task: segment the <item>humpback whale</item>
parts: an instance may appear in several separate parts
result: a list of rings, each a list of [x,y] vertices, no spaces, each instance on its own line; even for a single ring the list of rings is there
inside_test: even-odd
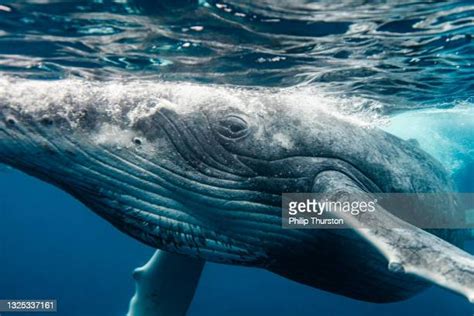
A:
[[[205,261],[263,268],[303,284],[349,297],[370,302],[392,302],[406,299],[435,284],[465,296],[474,303],[474,258],[460,248],[469,235],[465,231],[442,229],[428,231],[412,226],[400,210],[378,207],[377,212],[348,221],[351,229],[283,229],[281,218],[282,193],[312,192],[333,195],[344,193],[368,194],[372,192],[400,193],[423,192],[453,192],[453,186],[442,166],[412,142],[404,141],[377,128],[366,128],[345,115],[329,110],[322,98],[299,98],[290,90],[269,90],[211,86],[186,83],[146,82],[92,82],[68,79],[53,81],[2,79],[0,83],[0,162],[55,185],[69,193],[124,233],[159,250],[147,264],[133,273],[138,288],[130,304],[129,315],[185,315]],[[455,199],[445,198],[412,215],[446,221],[457,220],[464,215],[457,208]]]

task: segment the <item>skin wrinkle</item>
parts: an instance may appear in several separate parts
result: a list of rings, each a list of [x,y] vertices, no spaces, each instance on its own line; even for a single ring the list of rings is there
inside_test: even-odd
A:
[[[298,155],[290,156],[286,156],[282,158],[276,159],[267,159],[252,157],[251,156],[239,155],[240,156],[244,158],[247,158],[258,161],[262,161],[268,163],[278,162],[281,161],[294,158],[320,158],[331,159],[335,161],[339,161],[344,163],[346,164],[358,172],[360,176],[362,176],[371,182],[368,184],[373,187],[377,188],[377,191],[372,191],[375,192],[383,192],[376,183],[354,165],[350,162],[339,157],[324,155],[319,155],[318,153],[318,156],[304,156]],[[353,177],[353,175],[349,173],[348,176]],[[353,180],[359,181],[361,180],[357,178]],[[365,186],[366,184],[362,182]],[[338,171],[340,170],[335,170]]]
[[[232,209],[232,215],[228,216],[233,217],[236,215],[254,216],[258,216],[258,220],[261,224],[265,224],[265,222],[262,222],[262,218],[260,216],[265,215],[266,214],[254,214],[255,210],[254,212],[240,211]],[[279,226],[279,218],[280,220],[279,213],[280,209],[275,209],[275,216],[271,216],[272,218],[274,217],[275,218],[275,222],[271,222],[268,224],[272,225],[269,227],[273,227],[276,222]],[[226,213],[218,213],[220,214],[216,214],[216,216],[223,217],[223,218],[227,217]],[[262,205],[255,205],[260,208],[258,211],[262,210],[261,209]],[[224,206],[230,202],[226,202],[222,205]],[[241,201],[232,201],[237,203]],[[242,219],[242,223],[246,221]],[[274,229],[278,229],[278,227]]]
[[[251,258],[248,256],[242,256],[242,254],[234,254],[226,252],[228,249],[223,248],[209,249],[207,248],[199,247],[194,249],[204,257],[214,258],[216,260],[222,262],[229,262],[238,258],[245,260],[256,260]],[[208,242],[212,244],[219,244],[218,237],[212,238],[208,236],[204,237],[200,233],[198,236],[204,238]],[[152,243],[148,239],[144,239],[137,236],[144,242],[148,244],[153,247],[156,247],[155,238]],[[159,229],[162,234],[162,230],[164,230],[168,233],[165,235],[172,235],[176,233],[176,230]],[[194,256],[199,256],[193,251],[183,252],[183,254],[188,254]],[[181,251],[183,250],[175,245],[174,250]],[[114,217],[113,219],[109,219],[113,224],[116,219]],[[190,235],[189,237],[194,239],[196,236]],[[104,208],[110,207],[108,205],[104,205]],[[258,259],[259,261],[263,260],[263,257]],[[149,235],[154,235],[151,233],[146,233]],[[166,247],[165,243],[161,245]],[[92,207],[97,209],[97,206]],[[209,253],[211,255],[205,255]],[[193,250],[193,248],[188,249]],[[223,236],[219,236],[220,238]],[[140,218],[137,219],[140,220]],[[218,256],[215,255],[218,254]]]
[[[226,195],[220,196],[222,195],[218,195],[206,194],[202,192],[198,191],[191,191],[187,190],[189,187],[186,188],[186,190],[181,187],[179,186],[174,186],[173,189],[177,191],[185,193],[188,192],[199,194],[201,196],[207,196],[217,201],[228,201],[222,197],[226,197]],[[240,190],[236,190],[226,189],[227,193],[232,193],[251,194],[256,193],[252,191]],[[110,151],[106,148],[103,148],[108,154],[115,157],[116,158],[122,160],[126,158],[121,157]],[[183,177],[183,180],[187,180],[189,182],[199,184],[195,187],[200,187],[205,186],[204,184],[197,182],[193,180],[189,179]],[[207,186],[206,188],[206,192],[210,192],[209,189],[217,189],[217,187],[211,186]],[[155,177],[158,175],[150,173],[150,175]],[[166,180],[172,180],[172,176]],[[259,204],[257,205],[261,206],[263,205]],[[144,170],[148,173],[149,171]]]
[[[277,230],[278,230],[278,227],[275,228],[274,223],[271,223],[269,227],[269,228],[273,228]],[[262,218],[261,217],[257,219],[259,220],[261,225],[265,225],[266,224],[261,222]],[[244,212],[246,211],[242,211],[243,214],[246,214],[252,216],[255,214],[249,213],[251,214]],[[95,176],[100,176],[102,175],[98,172],[93,172],[97,175]],[[102,167],[110,168],[110,166],[106,165],[102,165]],[[201,227],[205,227],[206,226],[202,223],[200,223]],[[246,221],[242,219],[238,222],[246,222]],[[116,169],[120,172],[123,172],[119,169]],[[129,176],[133,176],[132,174],[128,174]],[[170,219],[169,217],[166,218]],[[123,169],[126,170],[126,169],[127,168]],[[185,214],[188,215],[190,214]],[[77,144],[76,145],[77,147]]]
[[[214,158],[219,160],[219,155],[213,153],[216,152],[222,153],[222,156],[228,153],[225,149],[215,138],[211,124],[209,118],[204,111],[202,115],[204,121],[205,121],[202,125],[200,124],[197,125],[197,129],[205,129],[206,134],[207,138],[211,139],[214,141],[212,145],[205,142],[207,141],[199,141],[203,137],[198,137],[191,127],[189,128],[193,134],[196,140],[202,144],[204,149],[212,156],[218,156]],[[249,168],[240,162],[236,155],[232,155],[232,159],[235,161],[229,161],[224,157],[224,164],[229,164],[234,162],[238,162],[241,166]]]
[[[138,153],[134,153],[136,157],[140,158],[143,163],[151,165],[157,168],[161,168],[166,170],[172,173],[179,173],[182,177],[192,179],[190,180],[195,180],[196,176],[191,173],[183,173],[178,170],[172,170],[162,165],[160,166],[155,164],[151,161],[146,159],[146,157],[142,156]],[[246,180],[247,182],[237,182],[232,180],[222,179],[222,183],[220,182],[204,182],[204,180],[209,180],[208,178],[213,178],[209,176],[205,179],[201,177],[202,183],[206,185],[211,185],[211,186],[224,183],[230,186],[237,186],[236,189],[240,189],[245,190],[239,187],[238,186],[248,186],[248,179]],[[308,177],[276,177],[272,179],[305,179]],[[263,177],[256,176],[249,179],[258,179]],[[231,189],[229,186],[225,188]],[[249,194],[253,191],[248,191]],[[277,195],[272,194],[273,197]]]
[[[214,244],[217,246],[214,248],[210,247],[197,247],[201,249],[213,250],[217,252],[222,252],[224,255],[221,257],[225,258],[225,251],[222,249],[231,250],[225,248],[226,244],[228,246],[232,246],[232,249],[234,244],[242,244],[246,245],[246,249],[251,249],[255,246],[246,242],[240,240],[234,243],[230,238],[228,243],[222,242],[222,240],[217,239],[218,237],[211,238],[212,235],[218,235],[211,231],[201,231],[201,234],[191,234],[185,233],[181,230],[177,233],[184,234],[194,239],[194,236],[199,236],[204,235],[206,241]],[[178,232],[173,227],[169,228],[164,227],[160,227],[160,230],[164,229],[170,232],[170,235],[174,235]],[[136,209],[138,213],[148,213],[145,211],[140,209]],[[197,229],[201,230],[202,226],[193,226]],[[137,216],[136,219],[141,221],[142,217],[141,216]],[[245,252],[243,248],[239,248],[239,252]],[[176,221],[176,224],[182,224],[184,223]],[[222,235],[219,235],[219,239],[223,237]],[[151,214],[153,217],[157,215]],[[224,247],[220,247],[221,244]]]
[[[181,172],[179,169],[173,170],[164,166],[164,164],[160,166],[155,164],[150,160],[143,156],[138,152],[135,152],[134,155],[137,158],[143,163],[154,168],[166,170],[168,172],[173,173],[177,173],[184,178],[188,177],[192,180],[196,180],[197,176],[192,173]],[[242,182],[233,180],[221,179],[223,180],[218,182],[219,178],[208,177],[205,179],[201,177],[203,184],[211,185],[215,185],[220,184],[226,188],[231,189],[233,188],[240,189],[239,185],[240,186],[244,185]]]
[[[212,125],[207,114],[204,111],[203,115],[204,121],[205,119],[205,124],[199,125],[198,123],[198,128],[203,129],[203,126],[206,126],[209,133],[208,137],[213,139],[214,143],[211,148],[207,148],[211,154],[212,155],[214,151],[218,150],[223,153],[224,156],[228,152],[215,138],[213,133],[212,132],[213,130]],[[239,160],[237,155],[231,153],[232,157],[232,161],[225,161],[226,165],[227,164],[238,162],[239,164],[255,174],[259,174],[244,164]],[[195,138],[199,141],[200,138],[195,135]]]
[[[171,143],[176,149],[183,159],[189,163],[195,170],[204,174],[204,175],[213,174],[209,172],[203,172],[203,170],[206,171],[206,168],[200,168],[198,167],[204,164],[201,159],[197,159],[196,154],[193,150],[189,151],[190,155],[188,157],[183,154],[184,150],[180,150],[186,147],[186,139],[183,140],[181,137],[173,137],[173,132],[181,136],[179,130],[173,122],[171,122],[169,118],[162,113],[162,111],[157,112],[171,128],[169,129],[165,128],[165,126],[162,127]],[[227,172],[216,169],[212,166],[209,168],[216,170],[218,173],[227,174]],[[179,146],[180,142],[184,146]],[[217,178],[219,176],[213,175]],[[236,175],[231,175],[234,177]]]
[[[182,152],[181,147],[176,144],[176,139],[172,137],[168,131],[164,128],[163,128],[170,142],[174,147],[176,150],[186,162],[190,162],[190,158],[189,160]],[[198,169],[200,168],[195,168],[195,170],[203,174],[204,176],[209,177],[215,177],[214,175],[206,173],[202,173],[202,170]],[[241,181],[242,179],[242,177],[238,176],[233,176],[237,178],[235,179]],[[175,132],[179,133],[174,126],[173,128],[177,131]],[[222,180],[221,179],[221,178],[216,177],[216,179]],[[191,161],[196,161],[193,159],[191,159]],[[226,180],[228,179],[223,179]]]
[[[240,211],[240,212],[233,211],[234,214],[231,216],[240,215],[255,216],[253,215],[255,214],[244,211]],[[274,225],[276,223],[270,223],[268,229],[264,231],[266,232],[270,232],[269,229],[270,228],[274,229],[276,231],[280,230],[279,229],[279,227]],[[257,219],[260,221],[260,225],[264,225],[266,224],[261,222],[262,218],[260,217]],[[237,222],[244,223],[247,221],[243,219],[242,219]],[[224,216],[221,214],[218,216],[226,217],[224,212]],[[278,216],[275,216],[275,219],[279,220],[279,218]],[[249,221],[252,222],[253,222],[253,220]],[[114,155],[116,154],[111,153]],[[278,220],[278,225],[279,223],[279,221]],[[278,235],[281,236],[281,235],[282,234]],[[108,149],[103,149],[106,150]]]
[[[142,214],[161,217],[166,218],[164,219],[175,221],[174,219],[170,219],[163,216],[159,216],[155,214],[152,214],[146,211],[138,209],[135,208],[137,212]],[[137,217],[139,216],[134,216],[132,212],[127,215],[130,216],[136,219],[137,220],[136,222],[138,223],[144,220],[143,216]],[[165,227],[160,226],[160,230],[164,229],[171,233],[175,232],[175,230],[173,229],[168,229]],[[214,231],[211,230],[207,231],[201,231],[206,235],[214,233],[212,232]],[[117,201],[114,199],[109,201],[113,204]],[[109,204],[105,204],[105,208],[109,208],[110,206]],[[182,221],[176,221],[176,223],[182,224],[184,223]],[[198,226],[200,230],[204,227],[202,226]],[[196,236],[201,236],[201,234],[196,234]],[[105,199],[109,199],[109,197],[105,197]],[[184,224],[188,225],[188,223],[185,223]],[[249,243],[248,245],[250,247],[251,247]],[[241,242],[239,241],[239,243],[243,243]],[[163,224],[163,222],[160,223]],[[205,238],[208,239],[208,237]],[[217,239],[216,242],[217,244]]]
[[[100,177],[105,175],[98,171],[94,171],[91,167],[85,166],[82,165],[78,163],[77,165],[87,170],[87,171],[95,173],[95,175]],[[104,168],[110,168],[110,166],[106,164],[102,164],[102,169],[100,170],[104,170]],[[42,133],[38,133],[38,135],[44,138],[44,140],[49,141]],[[81,150],[82,154],[83,153],[84,157],[87,157],[92,158],[91,156],[86,154],[85,152]],[[61,151],[57,146],[50,142],[51,145],[55,147],[58,151],[58,152],[62,152]],[[121,183],[121,178],[116,178],[117,183]],[[160,195],[158,195],[161,201],[164,196]],[[113,168],[118,172],[123,172],[119,169]],[[77,144],[74,144],[76,147],[80,149],[80,146],[77,146]],[[115,178],[111,177],[108,179],[112,180]],[[184,212],[183,212],[184,215],[190,215]],[[134,175],[128,174],[129,176],[133,176]],[[67,140],[67,136],[65,139]],[[72,141],[71,144],[73,144]],[[91,165],[94,166],[94,164]]]
[[[211,186],[204,183],[198,182],[192,179],[184,177],[181,177],[181,179],[190,181],[195,182],[198,184],[196,187],[202,190],[203,185],[205,190],[205,192],[197,191],[194,192],[201,194],[205,194],[209,192],[209,189],[214,188],[214,189],[218,188],[215,186]],[[221,190],[225,192],[230,192],[228,193],[236,192],[248,195],[249,194],[251,194],[258,193],[253,191],[247,190],[237,189],[239,190],[233,189],[227,189],[219,188],[219,190]],[[123,157],[119,156],[105,147],[100,147],[105,151],[107,151],[110,155],[114,156],[119,159],[124,159]],[[172,178],[176,178],[176,173],[170,171],[170,175],[174,176],[169,178],[166,180],[171,180]],[[214,195],[210,194],[209,196],[218,198],[222,198],[221,197],[220,195]],[[155,164],[153,165],[159,168],[163,171],[163,167]],[[148,171],[144,169],[145,172],[149,173],[149,171]],[[150,173],[151,175],[156,176],[156,174],[152,174]],[[177,187],[173,189],[179,189],[179,187]]]
[[[5,133],[9,135],[10,135],[11,138],[14,138],[20,141],[23,140],[25,140],[29,142],[33,149],[34,147],[35,149],[35,143],[30,140],[32,139],[25,137],[26,133],[23,129],[22,137],[23,135],[23,139],[18,137],[15,134],[11,135],[5,130]],[[18,125],[14,127],[20,130],[20,132],[22,132],[21,129]],[[49,143],[48,139],[47,142]],[[31,132],[31,127],[30,130]]]
[[[195,236],[200,235],[193,232],[197,229],[201,230],[202,226],[200,225],[185,223],[184,222],[168,218],[165,219],[169,221],[169,227],[161,226],[163,216],[148,212],[146,209],[142,209],[137,207],[133,207],[137,214],[135,217],[132,213],[131,216],[137,219],[138,221],[148,217],[151,218],[156,218],[157,220],[152,222],[156,222],[160,223],[160,230],[164,229],[174,233],[176,231],[175,227],[180,225],[185,227],[185,230],[190,231],[190,233],[184,233],[184,229],[178,230],[178,234],[184,234],[188,236]],[[150,208],[154,208],[153,204],[147,202],[139,199],[136,197],[128,196],[137,202],[138,206],[143,203],[146,203],[143,206]],[[213,241],[218,245],[224,243],[218,240],[212,239],[206,236],[206,240]],[[244,248],[237,248],[236,251],[243,251]],[[234,243],[230,242],[231,243],[227,244],[233,246],[229,248],[233,248]],[[247,248],[251,247],[251,244],[246,244]],[[199,248],[199,245],[196,244],[196,247]],[[206,231],[202,231],[206,235]],[[243,243],[241,240],[239,243]]]
[[[193,152],[205,165],[208,160],[203,158],[210,158],[211,162],[215,162],[217,166],[207,165],[212,168],[216,169],[220,167],[223,170],[220,170],[230,175],[235,176],[231,171],[235,171],[230,166],[230,162],[226,162],[229,166],[224,165],[214,159],[211,154],[209,154],[207,150],[204,150],[204,148],[199,141],[199,138],[195,136],[191,129],[183,122],[180,122],[179,118],[174,117],[175,120],[168,119],[168,122],[173,126],[175,131],[179,134],[180,138],[184,140],[184,144],[188,147],[190,152]],[[193,144],[201,145],[200,148],[197,146],[193,146]],[[199,157],[199,152],[202,152],[202,157]],[[165,113],[160,113],[164,116],[167,117]],[[181,126],[177,126],[178,122],[181,123]]]
[[[233,210],[233,214],[235,213],[237,215],[244,215],[248,212],[244,211],[239,211]],[[152,163],[151,161],[147,161],[148,163]],[[254,210],[257,212],[258,212],[258,210]],[[226,202],[226,204],[228,203],[230,202]],[[240,201],[235,201],[238,202]],[[279,208],[278,211],[279,213]],[[220,216],[222,216],[221,214]],[[240,214],[241,213],[243,214]],[[225,214],[224,215],[225,217]]]
[[[244,214],[248,212],[244,211],[241,211],[241,212],[233,210],[233,213],[239,214],[242,213],[241,215],[246,215]],[[259,211],[260,210],[256,210],[254,211],[258,213]],[[219,216],[222,216],[222,214],[219,214]],[[150,163],[152,162],[146,161]],[[226,202],[226,204],[228,203],[230,202]]]
[[[138,203],[144,203],[144,204],[147,208],[152,209],[157,208],[156,205],[149,201],[141,199],[135,196],[127,195],[134,200],[138,201]],[[269,224],[255,221],[248,221],[244,219],[242,219],[238,221],[240,221],[244,223],[248,222],[250,224],[258,224],[257,226],[261,224],[265,226],[268,225],[268,228],[275,228],[273,224],[274,223]],[[192,225],[198,227],[202,227],[207,228],[206,226],[201,223],[192,223],[189,225]],[[142,208],[140,210],[146,213],[150,213],[150,212]],[[152,215],[157,216],[159,215],[152,211]],[[177,222],[184,223],[183,221],[174,220]],[[190,222],[185,222],[188,223]]]
[[[195,153],[192,151],[190,151],[190,157],[185,156],[182,149],[183,147],[178,145],[179,142],[185,145],[186,140],[179,138],[172,137],[172,133],[167,129],[163,128],[168,137],[177,150],[177,151],[182,157],[185,160],[193,166],[195,170],[200,172],[206,175],[211,172],[202,172],[209,170],[206,168],[201,168],[199,167],[205,164],[200,159],[196,159]],[[162,113],[160,111],[159,113],[166,121],[166,122],[170,124],[173,130],[179,135],[180,133],[176,126]],[[228,173],[226,171],[222,171],[210,166],[209,168],[212,170],[216,170],[218,174],[223,174],[224,176]],[[231,178],[235,178],[237,176],[233,175]]]
[[[81,147],[76,145],[83,154],[84,156],[96,161],[100,164],[102,168],[98,170],[94,171],[99,177],[103,174],[103,170],[111,169],[113,172],[109,173],[113,175],[117,173],[125,175],[123,177],[119,177],[109,176],[111,180],[116,181],[117,184],[121,184],[124,183],[123,179],[128,179],[126,180],[135,179],[140,182],[146,182],[150,185],[156,189],[161,189],[161,186],[153,186],[153,183],[146,180],[141,179],[130,173],[126,172],[126,168],[120,169],[111,166],[104,161],[99,159],[93,155],[86,153]],[[158,197],[158,199],[154,199],[155,201],[158,200],[161,202],[167,201],[172,201],[171,205],[173,205],[177,202],[172,199],[166,198],[166,195],[159,194],[160,190],[152,190]],[[178,209],[175,211],[182,213],[184,215],[192,217],[191,215]],[[149,191],[149,187],[145,187],[145,195]],[[143,192],[143,188],[136,187],[138,191]],[[91,170],[93,170],[89,167],[85,167]],[[132,183],[129,185],[133,187]],[[168,193],[172,193],[169,190]],[[90,164],[93,166],[95,164]],[[121,186],[116,186],[119,188]]]
[[[64,177],[63,176],[62,174],[57,172],[53,169],[49,169],[47,174],[56,175],[56,179],[52,178],[54,177],[49,177],[48,181],[52,183],[58,184],[61,187],[67,188],[67,185],[63,185],[66,184],[60,179]],[[28,173],[34,176],[39,176],[41,177],[44,173],[39,172],[35,172],[34,169],[28,168],[28,164],[26,163],[22,163],[21,160],[16,159],[13,163],[19,166],[19,167],[24,166],[23,170],[24,170]],[[42,166],[40,163],[41,161],[40,155],[35,161],[36,165],[38,166],[38,170],[41,170]],[[45,167],[49,164],[45,163],[44,165]],[[79,186],[81,184],[77,183],[75,183]],[[27,140],[29,141],[28,137]]]
[[[258,214],[247,213],[249,212],[242,211],[242,215],[248,214],[246,215],[248,216],[255,216]],[[257,207],[261,207],[261,205],[256,205]],[[259,218],[260,222],[262,219],[263,218]],[[241,213],[239,212],[232,212],[235,213]],[[239,201],[234,201],[237,202],[241,202]],[[224,203],[223,205],[225,205]],[[264,213],[263,215],[265,215]]]

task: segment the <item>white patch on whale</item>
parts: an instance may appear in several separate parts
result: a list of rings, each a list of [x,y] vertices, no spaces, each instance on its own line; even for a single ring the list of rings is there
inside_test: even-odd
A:
[[[94,135],[93,140],[96,144],[101,145],[111,145],[128,148],[133,146],[133,140],[137,135],[130,130],[124,130],[117,126],[108,124],[103,124],[100,128],[98,132]]]
[[[134,149],[149,154],[153,154],[156,150],[155,146],[148,143],[144,137],[142,137],[133,131],[129,129],[123,129],[119,126],[108,124],[103,124],[99,129],[92,137],[93,142],[98,145],[107,146],[112,146],[117,148],[121,148]]]
[[[275,135],[274,133],[272,140],[275,144],[280,146],[286,149],[290,149],[293,148],[294,143],[288,135],[281,133],[276,133]]]

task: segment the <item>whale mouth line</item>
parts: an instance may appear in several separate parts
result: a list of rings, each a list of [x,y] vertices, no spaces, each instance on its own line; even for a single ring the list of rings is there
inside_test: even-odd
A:
[[[314,179],[320,174],[326,171],[334,171],[339,172],[352,179],[359,187],[365,191],[376,192],[381,192],[383,191],[376,181],[354,163],[353,163],[346,159],[331,155],[317,155],[319,156],[301,155],[287,156],[282,158],[274,159],[264,159],[243,155],[238,155],[240,161],[247,165],[246,160],[253,161],[258,161],[266,163],[286,163],[294,159],[307,159],[306,164],[322,164],[330,162],[329,166],[324,166],[320,168],[316,168],[315,174],[308,170],[308,174],[301,176],[306,178],[310,177]]]

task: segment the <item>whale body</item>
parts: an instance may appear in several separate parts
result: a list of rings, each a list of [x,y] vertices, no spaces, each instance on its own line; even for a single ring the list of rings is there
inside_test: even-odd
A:
[[[300,283],[356,299],[373,302],[391,302],[406,299],[435,283],[474,300],[474,260],[460,248],[467,235],[461,231],[442,229],[430,232],[411,226],[401,211],[380,209],[373,218],[359,219],[368,229],[332,230],[282,229],[281,212],[282,193],[317,192],[382,192],[386,193],[453,192],[452,183],[441,165],[417,146],[376,128],[369,128],[327,108],[321,98],[301,97],[291,90],[269,90],[206,86],[186,83],[124,82],[87,82],[82,80],[38,81],[2,79],[0,83],[0,162],[11,166],[62,188],[123,232],[144,243],[161,250],[163,255],[194,261],[197,273],[192,274],[194,285],[202,268],[202,260],[263,268]],[[431,218],[435,221],[452,221],[464,216],[457,210],[455,199],[442,199],[430,206],[430,213],[411,214],[411,218]],[[174,262],[170,267],[170,274],[180,274]],[[135,297],[135,302],[155,299],[150,294],[144,298]],[[403,229],[388,229],[383,225],[390,223]],[[184,307],[175,314],[185,313],[187,304],[180,302]],[[158,279],[157,273],[147,273]]]

